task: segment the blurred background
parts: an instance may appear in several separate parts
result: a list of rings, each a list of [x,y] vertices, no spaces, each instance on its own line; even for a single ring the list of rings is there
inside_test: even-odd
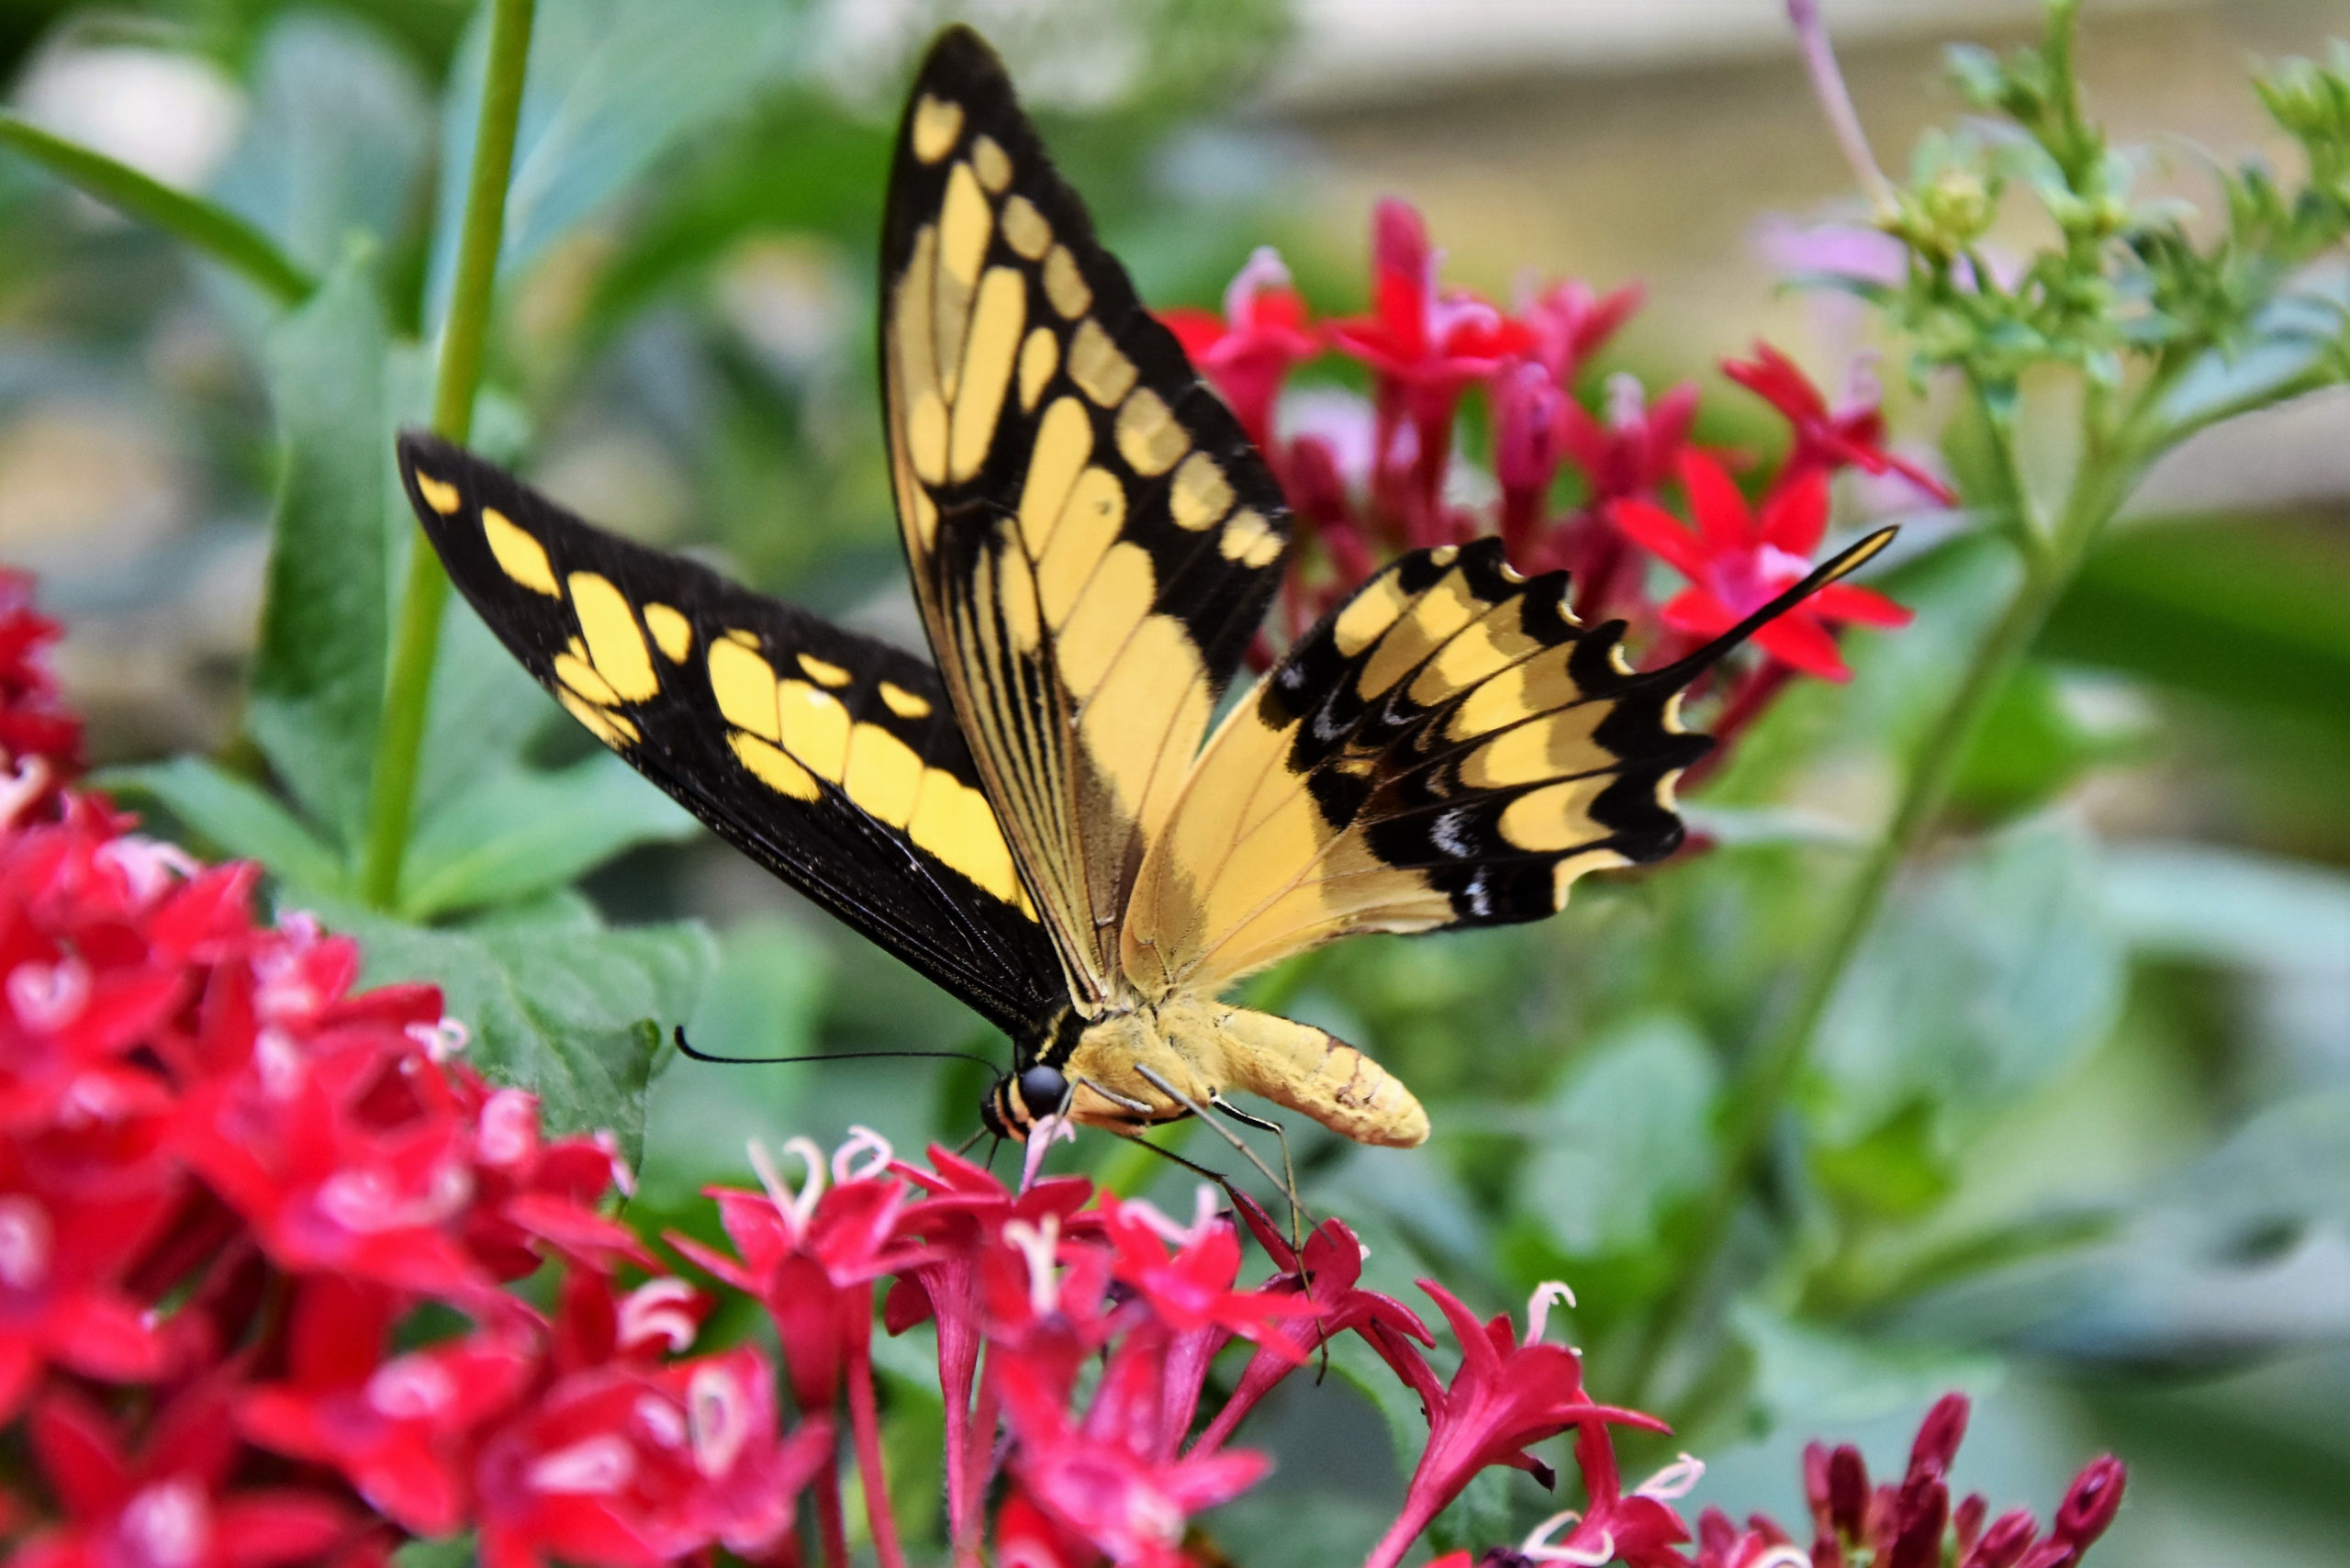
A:
[[[2110,1447],[2132,1463],[2132,1502],[2097,1560],[2109,1568],[2344,1562],[2350,1547],[2350,397],[2323,396],[2208,433],[2163,464],[2093,562],[1968,764],[1958,811],[1967,848],[1918,872],[1829,1022],[1796,1226],[1730,1313],[1746,1350],[1740,1394],[1691,1437],[1713,1467],[1695,1500],[1794,1515],[1800,1442],[1856,1434],[1888,1466],[1934,1392],[1962,1385],[1983,1398],[1957,1480],[2044,1513],[2082,1459]],[[1835,387],[1864,342],[1854,313],[1780,286],[1790,226],[1858,209],[1774,0],[999,0],[956,8],[1003,48],[1058,158],[1153,305],[1211,304],[1254,246],[1275,243],[1321,313],[1363,309],[1371,203],[1393,194],[1423,208],[1453,282],[1505,301],[1529,278],[1644,283],[1648,301],[1602,369],[1702,384],[1707,441],[1767,445],[1774,421],[1711,367],[1767,336]],[[910,60],[946,12],[912,0],[800,5],[543,0],[483,444],[600,523],[719,562],[755,585],[918,646],[879,459],[872,270],[888,140]],[[1926,551],[1886,585],[1921,612],[1914,630],[1863,650],[1851,688],[1797,692],[1697,802],[1719,844],[1668,876],[1595,889],[1547,925],[1415,942],[1358,941],[1275,977],[1291,1009],[1358,1039],[1430,1101],[1439,1136],[1409,1156],[1300,1142],[1310,1199],[1363,1230],[1385,1285],[1436,1269],[1495,1310],[1553,1273],[1574,1282],[1601,1398],[1611,1338],[1656,1297],[1687,1202],[1707,1177],[1707,1100],[1784,977],[1851,834],[1886,799],[1888,748],[1916,729],[1918,678],[1954,655],[1986,588],[1964,557]],[[261,589],[277,456],[259,298],[183,250],[0,155],[0,560],[35,568],[69,631],[60,666],[104,763],[216,749],[230,739]],[[432,244],[472,10],[455,0],[85,6],[13,0],[0,10],[0,73],[17,113],[244,214],[313,270],[371,246],[395,328],[414,334],[438,286]],[[608,865],[588,890],[615,920],[700,916],[723,955],[692,1025],[705,1048],[763,1052],[1000,1045],[957,1006],[710,840],[680,833]],[[2245,84],[2249,67],[2350,35],[2350,3],[2090,0],[2082,56],[2094,114],[2144,153],[2149,183],[2195,200],[2207,159],[2284,145]],[[903,1144],[967,1135],[984,1073],[898,1061],[779,1069],[669,1068],[655,1084],[643,1203],[683,1212],[703,1182],[740,1172],[742,1139],[874,1125]],[[1287,1395],[1261,1430],[1283,1468],[1213,1527],[1249,1568],[1330,1561],[1382,1524],[1398,1481],[1376,1423],[1337,1380]],[[1962,107],[1939,73],[1942,44],[2027,37],[2038,7],[2007,0],[1851,0],[1828,6],[1862,118],[1888,164]],[[1897,356],[1885,364],[1898,432],[1930,440],[1936,394],[1904,385]]]

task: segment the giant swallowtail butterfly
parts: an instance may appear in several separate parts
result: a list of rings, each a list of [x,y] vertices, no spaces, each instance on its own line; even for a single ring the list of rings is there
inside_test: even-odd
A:
[[[416,433],[399,445],[407,493],[458,588],[511,650],[583,725],[737,847],[962,999],[1011,1036],[1016,1059],[982,1105],[990,1127],[1021,1138],[1047,1113],[1128,1133],[1246,1090],[1369,1144],[1416,1145],[1428,1120],[1405,1086],[1327,1032],[1219,1000],[1237,980],[1290,955],[1349,935],[1524,922],[1553,913],[1585,872],[1662,858],[1682,841],[1673,781],[1711,744],[1675,722],[1680,690],[1754,627],[1873,554],[1883,535],[1844,554],[1717,644],[1666,668],[1636,672],[1620,654],[1621,623],[1582,627],[1569,614],[1564,574],[1521,578],[1494,540],[1408,554],[1369,580],[1210,727],[1283,569],[1291,527],[1281,495],[1255,450],[1094,235],[1084,206],[1055,172],[993,52],[958,28],[928,52],[898,134],[882,241],[880,351],[890,464],[904,545],[934,664],[743,588],[699,565],[600,532],[461,448]]]

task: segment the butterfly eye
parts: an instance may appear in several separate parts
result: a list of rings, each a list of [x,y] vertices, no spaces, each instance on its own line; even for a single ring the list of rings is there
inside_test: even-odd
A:
[[[1068,1081],[1060,1070],[1039,1063],[1024,1070],[1019,1077],[1018,1085],[1021,1100],[1032,1115],[1039,1118],[1059,1113],[1069,1095]]]

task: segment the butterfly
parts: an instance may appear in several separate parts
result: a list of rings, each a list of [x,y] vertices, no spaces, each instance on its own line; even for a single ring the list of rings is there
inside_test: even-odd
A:
[[[465,450],[416,432],[398,444],[406,493],[456,586],[511,651],[580,723],[739,849],[965,1002],[1012,1038],[1014,1064],[985,1094],[981,1119],[997,1135],[1024,1140],[1048,1115],[1129,1133],[1253,1093],[1367,1145],[1417,1145],[1429,1121],[1411,1092],[1361,1051],[1321,1029],[1221,1000],[1236,981],[1288,956],[1352,935],[1521,923],[1552,914],[1586,872],[1663,858],[1683,841],[1673,782],[1711,744],[1677,722],[1681,691],[1756,628],[1874,554],[1890,532],[1856,545],[1705,649],[1648,672],[1627,661],[1621,622],[1583,627],[1569,612],[1565,574],[1521,577],[1494,539],[1408,553],[1369,579],[1216,718],[1287,563],[1292,526],[1279,487],[1226,409],[1150,313],[1052,164],[990,47],[959,27],[939,37],[920,69],[897,137],[881,247],[880,357],[891,477],[912,585],[934,664],[743,588],[697,563],[601,532]]]

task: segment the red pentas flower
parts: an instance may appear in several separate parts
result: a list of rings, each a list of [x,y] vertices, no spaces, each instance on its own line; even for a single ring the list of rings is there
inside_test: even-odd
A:
[[[1943,506],[1955,505],[1956,496],[1944,482],[1917,465],[1885,450],[1886,428],[1881,408],[1874,395],[1856,398],[1832,410],[1824,394],[1787,357],[1766,342],[1756,342],[1751,361],[1724,360],[1721,368],[1726,375],[1770,402],[1794,427],[1794,442],[1785,463],[1782,484],[1813,473],[1829,474],[1853,465],[1872,475],[1897,474]]]
[[[1189,357],[1225,398],[1251,441],[1263,452],[1272,448],[1274,405],[1289,371],[1321,353],[1322,341],[1311,328],[1306,303],[1294,288],[1277,252],[1270,246],[1258,248],[1225,290],[1222,316],[1196,308],[1171,308],[1159,318],[1180,342]]]
[[[1637,498],[1613,502],[1609,515],[1619,531],[1687,577],[1692,585],[1663,606],[1665,624],[1703,640],[1725,633],[1807,575],[1826,526],[1830,506],[1825,473],[1815,468],[1774,487],[1758,509],[1751,509],[1718,461],[1695,450],[1684,453],[1678,468],[1696,527],[1694,532],[1660,507]],[[1828,624],[1847,622],[1891,628],[1908,624],[1912,613],[1873,589],[1841,582],[1826,587],[1756,632],[1755,641],[1766,653],[1795,669],[1837,681],[1850,678]]]
[[[61,635],[58,624],[33,609],[34,580],[28,573],[0,567],[0,823],[44,808],[61,788],[79,775],[84,765],[81,720],[64,706],[48,664],[47,650]]]

